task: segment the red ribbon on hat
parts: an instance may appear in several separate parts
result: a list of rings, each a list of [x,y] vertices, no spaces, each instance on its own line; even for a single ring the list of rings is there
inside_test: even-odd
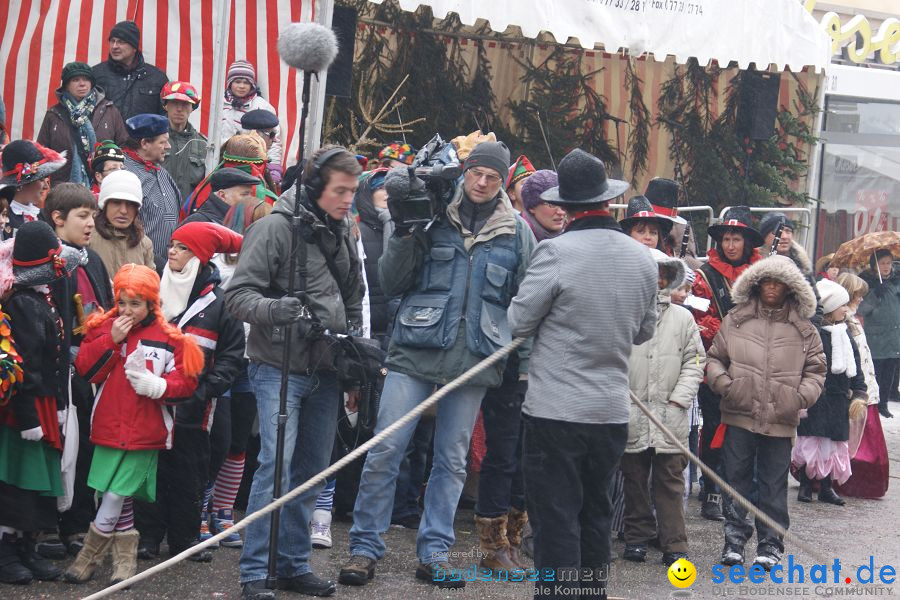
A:
[[[668,217],[677,217],[677,208],[671,208],[663,206],[652,204],[653,209],[655,213]]]
[[[633,217],[631,218],[637,218],[637,217],[641,218],[646,217],[652,217],[654,218],[658,216],[655,212],[649,211],[640,211],[631,216]]]
[[[60,277],[65,274],[65,270],[66,260],[60,255],[61,247],[48,249],[48,256],[30,261],[24,261],[13,258],[13,266],[28,267],[38,266],[52,261],[55,274]]]
[[[31,175],[36,172],[41,164],[47,162],[48,158],[42,158],[41,160],[31,163],[18,163],[11,170],[5,171],[1,174],[5,177],[16,175],[16,183],[20,183],[23,176]]]

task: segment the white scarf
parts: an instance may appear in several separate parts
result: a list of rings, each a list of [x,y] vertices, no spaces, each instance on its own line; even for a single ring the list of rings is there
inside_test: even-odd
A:
[[[179,272],[172,271],[168,263],[165,265],[160,286],[160,295],[162,302],[161,310],[166,320],[171,321],[185,310],[198,273],[202,264],[197,257],[192,257]]]
[[[23,204],[15,200],[13,200],[10,204],[9,208],[14,214],[27,216],[26,221],[32,220],[32,221],[37,219],[40,213],[40,208],[33,204]]]
[[[857,373],[856,364],[850,338],[848,334],[847,325],[844,321],[835,325],[825,326],[822,328],[831,333],[831,344],[832,348],[831,365],[831,372],[834,374],[845,374],[850,378],[855,377]]]

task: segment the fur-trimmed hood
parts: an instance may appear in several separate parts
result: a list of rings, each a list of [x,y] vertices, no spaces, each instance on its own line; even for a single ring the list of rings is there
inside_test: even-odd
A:
[[[684,283],[686,275],[686,264],[680,259],[669,256],[657,249],[650,249],[651,255],[657,264],[658,268],[666,271],[669,284],[663,291],[670,292],[676,289]]]
[[[765,278],[773,278],[786,284],[789,288],[789,302],[792,298],[801,317],[808,319],[812,318],[815,314],[817,304],[815,295],[811,286],[793,260],[786,256],[777,255],[766,258],[755,263],[739,276],[732,289],[732,299],[737,304],[745,303],[757,296],[757,291],[760,281]]]
[[[791,258],[798,267],[804,274],[808,274],[812,273],[813,265],[805,249],[796,240],[792,240],[790,248],[788,252],[788,257]],[[760,248],[760,254],[764,257],[768,257],[770,249],[764,245],[764,246]]]

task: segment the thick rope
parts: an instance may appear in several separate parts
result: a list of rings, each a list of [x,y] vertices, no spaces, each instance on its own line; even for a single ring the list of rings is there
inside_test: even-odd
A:
[[[178,554],[123,581],[88,596],[82,600],[98,600],[137,583],[169,568],[185,560],[190,556],[217,543],[233,533],[243,530],[252,523],[276,510],[334,474],[426,411],[450,392],[464,385],[473,378],[515,350],[525,341],[521,338],[517,338],[458,377],[438,390],[398,420],[323,471],[261,509],[243,518],[226,531],[221,532],[185,550]],[[630,392],[631,400],[666,437],[673,444],[735,501],[761,521],[798,547],[820,561],[826,561],[827,557],[807,545],[796,536],[786,530],[742,496],[690,451],[652,412],[647,405]]]
[[[629,391],[632,401],[666,437],[670,441],[700,469],[706,477],[712,480],[737,503],[766,525],[771,528],[785,539],[823,563],[828,561],[827,557],[817,550],[807,545],[795,535],[784,528],[770,517],[759,509],[751,502],[742,496],[720,476],[706,465],[681,442],[653,413],[650,408],[635,395],[633,391]]]
[[[137,574],[130,578],[85,597],[84,600],[96,600],[103,598],[152,576],[169,568],[198,552],[217,543],[232,534],[244,529],[252,523],[276,510],[334,474],[404,426],[417,418],[449,393],[463,386],[473,378],[505,357],[520,346],[526,340],[517,338],[477,364],[472,368],[438,390],[398,420],[323,471],[261,509],[243,518],[226,531],[221,532],[208,539],[193,546],[172,557]]]

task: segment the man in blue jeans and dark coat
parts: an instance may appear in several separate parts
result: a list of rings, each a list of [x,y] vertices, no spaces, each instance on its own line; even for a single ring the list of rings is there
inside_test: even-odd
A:
[[[543,201],[565,208],[570,222],[562,235],[538,244],[527,273],[507,313],[513,336],[534,338],[528,388],[522,410],[525,423],[523,462],[527,507],[534,534],[534,557],[539,579],[535,584],[535,598],[606,598],[612,512],[608,488],[626,446],[630,404],[628,362],[632,347],[652,338],[657,320],[658,269],[647,248],[624,234],[608,209],[608,202],[628,190],[627,182],[607,179],[603,162],[578,148],[569,153],[558,165],[559,185],[540,194]]]
[[[463,180],[440,218],[429,228],[412,228],[395,219],[395,232],[379,262],[380,283],[387,296],[402,296],[390,342],[386,364],[388,368],[377,419],[376,435],[430,396],[437,387],[445,385],[511,341],[506,312],[530,260],[535,241],[527,224],[516,214],[503,188],[511,156],[502,142],[483,142],[465,159]],[[466,458],[475,421],[486,389],[501,383],[504,360],[448,394],[437,406],[433,465],[425,492],[424,509],[417,536],[418,566],[415,575],[418,580],[441,587],[463,587],[466,582],[446,575],[450,550],[455,540],[454,517],[465,479]],[[413,421],[369,451],[361,477],[350,533],[350,560],[340,571],[339,583],[364,586],[374,575],[376,561],[382,558],[386,547],[380,535],[389,528],[399,466],[417,423]],[[389,208],[401,198],[389,197],[393,189],[406,189],[408,181],[395,186],[397,178],[409,177],[405,168],[390,171],[387,182]],[[520,373],[527,373],[527,351],[520,351]]]
[[[364,286],[361,276],[361,267],[348,216],[361,169],[353,154],[338,146],[323,146],[308,161],[299,199],[293,186],[276,201],[273,213],[253,224],[245,234],[237,266],[226,293],[227,306],[234,316],[251,325],[247,341],[248,373],[257,402],[261,447],[247,507],[248,515],[272,502],[285,324],[299,322],[304,311],[300,298],[287,294],[289,271],[291,267],[291,219],[296,201],[300,203],[300,219],[304,223],[297,261],[297,292],[304,292],[307,305],[322,327],[336,333],[346,333],[361,323]],[[284,454],[283,494],[328,467],[334,442],[341,391],[331,361],[314,339],[304,336],[300,324],[292,328]],[[329,596],[336,590],[334,582],[320,579],[309,568],[310,547],[309,520],[323,482],[282,507],[278,537],[277,588],[314,596]],[[264,517],[247,527],[240,564],[242,600],[273,600],[275,593],[266,587],[270,519]],[[349,401],[348,408],[355,411],[355,400]],[[325,260],[331,254],[331,265]]]

